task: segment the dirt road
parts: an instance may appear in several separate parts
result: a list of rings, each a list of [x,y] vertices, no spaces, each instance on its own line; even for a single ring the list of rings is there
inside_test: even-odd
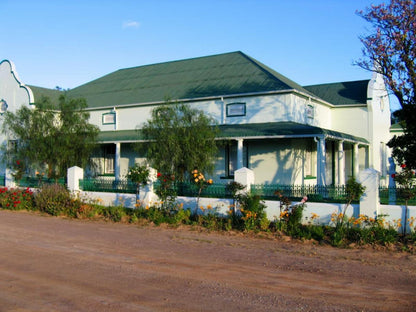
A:
[[[239,234],[203,233],[186,229],[171,229],[156,227],[73,220],[38,215],[25,212],[0,211],[0,311],[195,311],[416,311],[416,256],[408,254],[367,250],[345,250],[302,243],[245,237]]]

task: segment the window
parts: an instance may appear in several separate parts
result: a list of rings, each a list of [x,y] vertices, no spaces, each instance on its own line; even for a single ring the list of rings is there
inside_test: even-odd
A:
[[[315,112],[314,111],[314,106],[312,104],[308,104],[306,108],[307,117],[311,119],[314,119]]]
[[[245,116],[246,114],[246,104],[244,103],[231,103],[226,105],[226,113],[227,117]]]
[[[116,122],[116,114],[113,112],[109,113],[106,113],[102,115],[102,121],[103,125],[115,124]]]
[[[0,115],[3,115],[7,110],[8,106],[7,102],[3,99],[1,99],[0,102]]]
[[[316,154],[316,150],[314,150],[312,141],[310,142],[307,147],[305,151],[304,168],[304,174],[305,178],[315,178],[316,176],[316,161],[317,163]]]
[[[233,178],[235,170],[237,170],[237,142],[233,141],[230,141],[225,147],[225,178]],[[243,167],[248,167],[248,152],[247,145],[243,145]]]
[[[104,158],[104,174],[114,174],[115,170],[114,169],[115,157],[116,145],[114,144],[106,144],[108,145],[104,145],[103,149],[104,155],[103,160]]]

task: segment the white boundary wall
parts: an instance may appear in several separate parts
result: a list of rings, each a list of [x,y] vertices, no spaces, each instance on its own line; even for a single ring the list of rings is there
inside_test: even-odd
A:
[[[383,216],[385,221],[395,227],[401,232],[404,230],[404,220],[412,218],[416,219],[416,206],[409,206],[406,219],[405,214],[406,209],[404,205],[382,205],[378,204],[379,200],[368,200],[369,194],[364,194],[360,204],[354,204],[349,206],[345,212],[348,217],[358,217],[361,213],[374,219],[375,215],[366,215],[367,211],[376,212],[378,216]],[[303,222],[323,225],[327,225],[331,223],[331,218],[333,213],[339,214],[344,211],[345,204],[339,203],[331,203],[307,202],[303,214]],[[135,209],[137,203],[135,194],[92,192],[86,192],[78,190],[73,190],[73,192],[86,201],[96,201],[105,206],[122,206]],[[211,206],[213,210],[220,215],[226,216],[230,208],[233,203],[233,199],[209,198],[200,198],[199,202],[198,213],[207,213],[207,206]],[[275,201],[265,200],[267,218],[272,221],[279,217],[280,213],[280,201]],[[157,203],[157,196],[152,192],[153,188],[147,187],[140,190],[140,199],[145,199],[143,205],[151,205]],[[176,200],[178,204],[182,204],[184,209],[189,209],[196,210],[197,198],[191,197],[183,197],[179,196]],[[376,209],[365,205],[370,201],[372,205],[377,205]],[[311,220],[312,214],[318,215],[317,219]],[[292,206],[300,203],[298,202],[292,202]],[[378,196],[378,191],[376,195],[372,194],[371,197]],[[409,232],[408,225],[405,230]],[[370,179],[374,181],[379,181],[376,179]],[[149,198],[156,200],[152,202]],[[396,227],[400,223],[401,227]],[[204,209],[200,209],[201,205]],[[151,189],[151,194],[148,193]],[[373,174],[371,172],[366,174]]]

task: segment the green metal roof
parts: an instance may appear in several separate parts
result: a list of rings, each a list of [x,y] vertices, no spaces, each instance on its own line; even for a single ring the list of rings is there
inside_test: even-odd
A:
[[[362,80],[358,81],[342,82],[315,85],[305,86],[303,87],[320,98],[332,104],[337,105],[365,104],[367,103],[367,92],[368,84],[370,80]]]
[[[50,89],[41,87],[33,86],[29,86],[30,90],[31,89],[34,96],[34,99],[35,103],[42,97],[44,96],[50,98],[52,103],[56,105],[58,103],[59,99],[59,97],[62,93],[63,92],[55,89]]]
[[[218,136],[219,139],[237,138],[256,139],[277,138],[290,137],[294,138],[299,137],[307,137],[324,136],[336,139],[366,144],[369,144],[366,139],[335,131],[324,129],[318,127],[290,122],[273,122],[271,123],[232,124],[222,125],[218,126],[220,132]],[[145,140],[140,130],[123,130],[121,131],[104,131],[99,134],[98,142],[132,142],[141,140]]]
[[[298,90],[304,92],[309,92],[299,85],[241,52],[233,52],[223,54],[142,66],[118,70],[100,78],[68,91],[70,97],[85,97],[90,108],[142,103],[161,102],[168,98],[174,100],[195,99],[205,97],[288,90]]]
[[[390,132],[395,133],[403,133],[403,128],[402,124],[398,122],[398,123],[393,124],[390,128]]]

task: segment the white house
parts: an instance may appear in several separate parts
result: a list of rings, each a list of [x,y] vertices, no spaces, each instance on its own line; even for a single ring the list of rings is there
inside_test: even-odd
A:
[[[98,175],[109,175],[120,178],[126,175],[129,166],[144,160],[143,155],[138,155],[132,146],[142,140],[139,129],[148,119],[153,108],[164,103],[169,98],[203,110],[216,119],[220,129],[219,140],[224,141],[217,158],[213,180],[224,182],[232,178],[236,169],[246,166],[255,172],[256,183],[343,185],[350,176],[357,177],[359,170],[372,167],[381,173],[383,183],[387,183],[388,153],[386,145],[390,137],[390,109],[388,95],[381,76],[375,75],[369,80],[324,84],[303,87],[240,51],[222,54],[124,69],[114,72],[68,91],[69,97],[83,97],[87,100],[91,123],[96,124],[101,130],[99,147],[93,156],[98,165]],[[32,105],[42,94],[57,98],[59,91],[24,85],[18,79],[12,63],[6,60],[0,63],[0,99],[3,106],[2,111],[16,109],[21,105]]]

